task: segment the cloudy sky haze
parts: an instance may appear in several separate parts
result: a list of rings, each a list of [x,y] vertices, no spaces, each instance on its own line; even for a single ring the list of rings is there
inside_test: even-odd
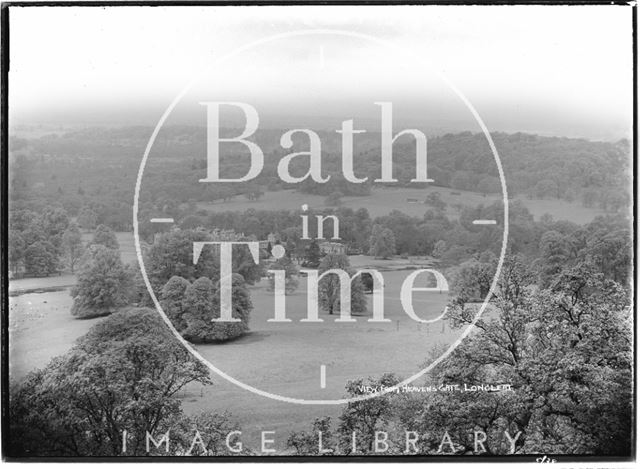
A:
[[[170,101],[195,75],[221,56],[241,46],[270,35],[305,29],[336,29],[370,35],[389,42],[411,55],[425,57],[450,79],[474,105],[491,130],[522,131],[600,139],[616,139],[629,135],[632,105],[631,9],[623,6],[464,6],[329,6],[302,6],[290,7],[258,6],[254,7],[120,7],[12,8],[10,19],[10,124],[53,122],[67,124],[154,125]],[[324,46],[313,40],[282,41],[270,46],[271,53],[253,52],[246,72],[215,77],[223,89],[251,89],[252,95],[279,101],[278,88],[285,96],[296,82],[305,86],[304,95],[315,86],[332,97],[332,103],[313,111],[323,115],[344,114],[344,105],[360,93],[373,95],[386,77],[377,72],[373,81],[358,76],[363,63],[392,65],[394,58],[381,55],[376,44],[338,38],[325,38]],[[343,72],[332,81],[324,77],[314,86],[314,66]],[[402,100],[411,103],[413,85],[408,83]],[[278,70],[284,78],[268,77],[269,70]],[[262,70],[262,81],[249,71]],[[392,72],[387,78],[391,85],[396,79]],[[407,120],[416,112],[407,107]],[[283,112],[272,106],[271,113]]]

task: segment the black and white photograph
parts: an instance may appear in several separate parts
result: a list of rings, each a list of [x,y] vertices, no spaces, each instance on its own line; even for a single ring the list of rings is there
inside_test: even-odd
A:
[[[161,462],[518,463],[631,467],[636,458],[635,186],[636,156],[636,2],[496,3],[322,3],[2,2],[2,459],[9,462]]]

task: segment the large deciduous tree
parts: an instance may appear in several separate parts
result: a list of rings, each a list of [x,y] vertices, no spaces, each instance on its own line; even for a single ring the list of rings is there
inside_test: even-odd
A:
[[[336,311],[340,311],[341,307],[340,296],[341,298],[341,285],[338,275],[333,273],[329,273],[322,278],[319,283],[319,303],[322,308],[332,314]],[[347,256],[343,254],[328,254],[322,260],[318,269],[319,273],[321,274],[333,269],[340,269],[345,271],[350,277],[354,274]],[[360,313],[367,311],[367,302],[362,281],[359,276],[351,280],[351,312]]]
[[[373,225],[372,232],[370,239],[370,255],[374,256],[374,257],[386,259],[394,255],[396,250],[395,236],[392,230],[379,225]]]
[[[270,270],[284,270],[285,274],[285,294],[292,294],[297,288],[299,283],[297,278],[298,270],[292,260],[288,256],[283,256],[282,258],[277,260],[271,265]],[[272,292],[275,287],[275,278],[271,273],[269,276],[269,288]]]
[[[78,213],[77,222],[84,230],[90,230],[95,228],[97,223],[97,219],[98,217],[96,213],[91,208],[87,206],[83,206]]]
[[[434,375],[439,382],[491,383],[509,383],[513,391],[496,393],[480,400],[461,393],[439,394],[435,399],[424,402],[423,410],[411,421],[423,431],[445,428],[462,443],[461,451],[470,451],[474,444],[467,431],[475,427],[491,435],[498,435],[506,430],[512,435],[522,432],[515,449],[519,452],[626,454],[630,447],[630,431],[632,356],[631,319],[627,293],[616,283],[607,279],[590,265],[580,265],[567,269],[553,279],[548,289],[536,292],[530,286],[533,281],[524,264],[510,257],[505,262],[495,301],[496,314],[475,322],[476,333],[470,335],[466,344],[456,349],[436,370]],[[451,319],[465,325],[471,324],[476,307],[456,307],[451,310]],[[494,453],[509,452],[510,446],[504,440],[488,450]],[[452,414],[458,423],[452,426]]]
[[[632,314],[628,291],[587,263],[570,266],[552,278],[548,288],[540,290],[535,286],[537,274],[522,258],[506,256],[490,311],[476,321],[477,306],[454,301],[449,314],[454,326],[473,327],[466,340],[434,368],[425,382],[418,383],[442,392],[390,394],[348,404],[343,410],[337,429],[332,428],[329,419],[317,419],[313,435],[305,432],[292,434],[288,442],[299,454],[318,452],[318,430],[323,432],[323,448],[337,449],[338,455],[351,452],[351,432],[357,430],[358,452],[373,454],[370,435],[378,429],[407,429],[418,435],[415,448],[419,454],[589,454],[627,457],[632,454],[633,364]],[[467,390],[473,386],[510,385],[476,392],[445,392],[442,385],[457,384]],[[402,454],[406,449],[403,438],[394,440],[390,430],[388,454]],[[440,356],[444,349],[435,348],[427,363]],[[349,393],[353,396],[364,384],[361,380]]]
[[[77,224],[73,223],[72,222],[62,235],[62,246],[68,266],[72,273],[74,272],[77,262],[81,257],[84,249],[81,234]]]
[[[57,272],[59,266],[57,250],[53,244],[46,241],[37,241],[27,247],[24,253],[24,262],[26,275],[32,277],[42,277],[51,275]]]
[[[184,312],[184,307],[185,293],[191,285],[187,280],[182,277],[177,276],[173,276],[165,285],[162,290],[160,297],[160,303],[164,312],[171,321],[176,329],[180,331],[184,329],[186,325],[182,316]]]
[[[303,264],[305,267],[316,268],[319,266],[322,257],[322,253],[318,244],[316,240],[312,239],[310,243],[306,247],[304,253],[304,262]]]
[[[180,276],[191,282],[201,277],[206,277],[212,280],[217,280],[219,273],[217,257],[214,253],[213,247],[209,246],[203,249],[199,261],[194,265],[193,258],[194,243],[212,241],[212,236],[204,230],[198,229],[174,230],[163,234],[159,234],[145,257],[145,266],[149,280],[157,296],[169,279],[174,276]]]
[[[66,355],[56,358],[44,369],[33,372],[20,384],[12,388],[9,403],[9,435],[8,453],[12,456],[113,456],[186,455],[193,443],[196,427],[204,436],[204,448],[197,444],[190,454],[231,454],[223,443],[227,432],[239,428],[226,416],[210,412],[188,417],[182,413],[179,392],[191,383],[210,384],[209,371],[184,349],[162,322],[156,312],[150,309],[140,308],[120,312],[93,327]],[[169,452],[165,454],[165,445],[156,448],[152,443],[147,451],[146,432],[158,440],[167,430],[171,430]]]
[[[26,247],[24,239],[20,231],[16,230],[10,230],[8,236],[8,253],[9,269],[14,275],[18,274],[22,264],[23,264]]]
[[[186,288],[182,305],[182,314],[179,321],[185,326],[180,331],[184,338],[195,343],[206,343],[226,341],[236,338],[246,333],[249,329],[248,325],[250,312],[253,307],[242,276],[238,274],[233,274],[232,283],[232,318],[241,320],[236,322],[214,322],[213,319],[220,318],[220,294],[219,287],[206,277],[199,278]]]
[[[101,245],[92,245],[87,250],[81,260],[77,285],[72,288],[71,293],[74,300],[71,312],[76,317],[84,318],[104,315],[112,313],[128,303],[131,285],[131,279],[120,258],[119,252]]]
[[[119,244],[116,237],[114,232],[110,228],[105,225],[99,225],[96,229],[94,233],[93,237],[89,245],[101,245],[106,247],[110,249],[117,250],[119,249]]]

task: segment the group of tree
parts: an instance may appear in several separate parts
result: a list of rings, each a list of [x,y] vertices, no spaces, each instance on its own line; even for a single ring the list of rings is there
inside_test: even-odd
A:
[[[14,276],[41,277],[53,275],[66,268],[73,272],[83,249],[80,231],[77,225],[71,221],[63,208],[52,206],[47,206],[40,212],[19,208],[11,210],[9,214],[9,231],[8,235],[9,267]]]
[[[123,265],[119,250],[119,244],[115,235],[111,230],[103,225],[99,225],[79,260],[79,266],[77,274],[77,283],[71,288],[70,293],[73,298],[73,304],[71,310],[72,315],[81,318],[88,318],[107,315],[117,311],[130,303],[134,294],[132,281],[134,276],[134,267]]]
[[[473,327],[473,332],[422,381],[414,383],[435,388],[447,384],[464,383],[468,386],[488,384],[509,384],[511,388],[481,394],[466,392],[391,393],[349,403],[343,408],[336,425],[328,417],[318,418],[310,430],[291,433],[288,444],[296,454],[319,454],[318,431],[322,432],[322,448],[340,456],[352,454],[352,432],[357,431],[357,454],[375,454],[374,437],[377,431],[387,432],[389,445],[385,454],[406,454],[405,430],[416,432],[415,450],[417,454],[489,455],[518,454],[590,454],[628,457],[632,454],[633,376],[633,319],[630,290],[600,271],[598,266],[589,259],[554,274],[547,287],[537,288],[538,271],[520,257],[510,255],[505,260],[491,305],[492,312],[474,321],[479,305],[455,300],[450,304],[449,319],[455,327]],[[377,379],[370,378],[370,384],[391,386],[401,381],[399,377],[385,375]],[[363,381],[358,380],[347,383],[348,397],[361,396]],[[436,347],[425,363],[430,363],[445,350]],[[478,433],[483,444],[477,445]]]
[[[429,207],[422,217],[411,216],[397,210],[372,219],[365,208],[355,210],[346,207],[309,211],[308,217],[334,215],[340,220],[340,242],[345,244],[348,253],[368,253],[376,257],[385,258],[401,255],[435,257],[446,267],[457,265],[471,258],[474,254],[490,251],[498,256],[502,247],[503,203],[498,201],[487,205],[463,206],[455,219],[440,209]],[[509,247],[511,252],[523,255],[534,261],[538,257],[548,258],[547,262],[562,264],[564,256],[578,254],[575,243],[582,239],[593,248],[602,251],[597,257],[601,263],[610,262],[609,269],[626,269],[623,258],[616,258],[605,252],[619,246],[624,249],[629,230],[626,214],[612,214],[600,216],[587,226],[565,221],[555,221],[547,215],[536,220],[521,200],[511,200],[509,204]],[[279,210],[272,211],[250,209],[243,212],[220,211],[201,217],[190,225],[206,228],[233,229],[255,239],[264,239],[271,233],[276,233],[292,258],[309,267],[317,267],[321,256],[316,238],[315,226],[311,223],[309,236],[312,240],[302,238],[302,231],[299,225],[301,211]],[[539,255],[541,243],[560,251],[557,256]],[[474,219],[496,219],[498,225],[490,227],[472,224]],[[552,243],[553,239],[572,237],[575,233],[576,240],[564,243]],[[544,244],[541,238],[547,231],[558,231],[558,236],[548,235]],[[617,278],[622,281],[626,273],[618,271]],[[607,224],[617,227],[609,234]],[[325,232],[332,229],[328,221]]]
[[[432,207],[437,210],[444,210],[447,204],[443,201],[439,192],[435,191],[429,193],[425,199],[424,203]]]
[[[241,320],[237,322],[213,322],[212,320],[220,317],[220,276],[219,253],[217,246],[211,245],[204,247],[197,263],[193,262],[193,247],[195,242],[207,242],[214,241],[214,237],[209,231],[202,229],[175,229],[159,235],[144,255],[144,264],[146,273],[155,295],[159,299],[164,310],[176,329],[188,340],[195,342],[213,342],[229,340],[240,336],[248,331],[249,315],[253,307],[247,287],[261,280],[266,274],[266,252],[260,252],[259,263],[255,262],[247,246],[234,246],[232,253],[232,317]],[[133,284],[137,285],[139,304],[149,304],[150,300],[139,271]]]
[[[204,247],[197,263],[194,263],[193,252],[195,242],[212,242],[216,241],[213,234],[208,230],[201,228],[194,229],[175,229],[158,235],[144,256],[144,263],[147,276],[157,295],[172,276],[180,276],[191,282],[195,281],[201,277],[206,277],[216,283],[219,279],[219,252],[217,246],[209,245]],[[259,262],[255,262],[247,246],[233,246],[232,257],[232,268],[233,272],[241,275],[247,284],[253,285],[266,275],[266,263],[267,255],[264,251],[260,253]],[[252,241],[248,238],[240,238],[235,241]]]
[[[6,455],[13,457],[62,457],[202,455],[235,455],[226,447],[226,434],[239,428],[228,415],[209,412],[186,415],[182,410],[179,394],[188,386],[211,384],[209,371],[179,343],[154,310],[143,308],[122,310],[93,326],[68,353],[53,359],[46,367],[30,373],[24,380],[12,386],[9,399]],[[155,444],[170,430],[170,444]],[[148,444],[147,433],[155,440]]]
[[[285,294],[292,294],[297,288],[299,283],[298,276],[298,269],[290,256],[286,255],[281,258],[274,261],[271,265],[269,270],[282,270],[285,274]],[[275,277],[273,274],[269,274],[269,289],[274,292],[275,286]]]
[[[342,311],[341,294],[344,288],[343,282],[337,273],[331,273],[335,270],[345,271],[350,278],[356,273],[351,267],[348,256],[341,254],[327,254],[322,259],[318,268],[318,273],[323,276],[319,283],[318,292],[318,301],[321,308],[325,310],[330,314]],[[354,313],[363,313],[367,311],[367,301],[365,295],[365,289],[363,281],[359,275],[350,281],[350,311]]]
[[[502,434],[518,435],[515,452],[629,454],[631,446],[632,346],[629,284],[631,277],[632,241],[629,220],[622,214],[630,204],[630,184],[629,141],[604,142],[494,133],[510,189],[534,198],[563,198],[612,212],[584,226],[544,217],[537,221],[520,202],[510,203],[509,250],[515,257],[508,257],[490,302],[494,313],[473,324],[474,332],[429,376],[427,384],[509,382],[513,391],[485,394],[482,400],[469,393],[391,394],[346,405],[335,429],[329,418],[318,419],[312,431],[292,434],[289,445],[300,454],[316,454],[318,429],[323,432],[324,447],[335,447],[338,454],[350,454],[352,431],[357,431],[359,448],[371,453],[375,429],[411,428],[421,435],[418,445],[423,454],[433,454],[445,430],[456,443],[447,449],[459,455],[474,451],[474,430],[488,434],[487,453],[500,455],[513,449]],[[124,310],[129,303],[150,304],[140,272],[122,264],[113,230],[131,229],[131,192],[138,163],[133,163],[149,136],[144,129],[85,130],[13,142],[11,160],[9,231],[9,265],[14,275],[47,276],[66,268],[79,274],[72,311],[78,318],[116,313],[98,325],[69,352],[12,389],[9,410],[11,455],[122,455],[122,430],[139,435],[193,427],[225,429],[233,427],[223,416],[183,416],[176,393],[191,382],[207,383],[209,374],[184,351],[151,309]],[[302,240],[297,211],[203,212],[196,202],[226,201],[240,194],[255,201],[267,190],[291,189],[325,196],[331,208],[312,214],[335,214],[341,221],[340,236],[350,249],[385,258],[395,255],[432,255],[451,270],[452,301],[449,316],[454,325],[468,326],[490,289],[501,245],[502,204],[461,208],[458,219],[448,219],[440,198],[430,193],[424,217],[413,217],[397,211],[372,219],[367,211],[340,207],[340,196],[369,195],[374,183],[352,184],[341,178],[338,154],[329,144],[325,172],[333,177],[328,184],[285,184],[277,179],[275,145],[267,153],[265,169],[254,185],[201,185],[203,160],[189,167],[180,156],[195,154],[203,134],[199,129],[175,128],[159,138],[159,165],[149,165],[140,199],[140,233],[151,245],[144,258],[150,283],[175,327],[189,340],[199,342],[226,340],[246,332],[251,304],[246,286],[264,277],[264,264],[255,264],[246,248],[234,252],[234,316],[242,320],[218,329],[211,320],[219,313],[219,284],[217,258],[207,247],[198,264],[193,265],[193,242],[212,240],[205,228],[233,229],[262,240],[271,232],[279,233],[289,254],[323,273],[338,267],[352,273],[346,256],[322,256],[317,241]],[[498,172],[482,134],[462,133],[430,139],[429,172],[436,185],[484,193],[500,193]],[[401,143],[394,148],[394,173],[400,185],[414,187],[415,146]],[[339,278],[328,274],[320,283],[319,302],[330,314],[340,311]],[[355,153],[359,176],[379,177],[380,169],[375,146]],[[148,222],[150,214],[180,219],[180,230],[166,232]],[[352,281],[352,310],[364,312],[363,278]],[[143,440],[131,440],[125,455],[148,454]],[[231,176],[244,174],[240,158],[231,158],[224,166]],[[498,219],[498,229],[472,225],[476,218]],[[176,454],[187,454],[191,441],[178,435]],[[387,374],[369,384],[395,385],[400,379]],[[85,249],[79,229],[98,229]],[[295,279],[293,266],[283,258],[275,264]],[[364,380],[348,383],[347,394],[355,397]],[[292,171],[305,172],[302,158]],[[220,450],[209,446],[204,452],[215,455]],[[401,453],[405,448],[392,445],[391,451]],[[55,198],[61,204],[52,207],[47,201]]]
[[[510,233],[514,233],[517,238],[509,241],[508,248],[509,252],[518,254],[530,264],[529,270],[535,274],[535,283],[538,288],[547,288],[553,283],[557,276],[568,268],[576,267],[586,262],[594,266],[601,275],[627,288],[632,277],[631,263],[632,255],[632,240],[629,220],[621,216],[612,215],[604,217],[597,217],[591,222],[582,226],[564,221],[554,221],[549,217],[543,217],[541,221],[533,223],[528,236],[531,246],[519,251],[513,247],[518,245],[518,239],[524,234],[524,230],[512,230],[519,227],[518,222],[512,225]],[[463,261],[446,269],[451,291],[459,304],[480,302],[486,299],[492,285],[497,267],[499,250],[489,249],[480,253],[472,253]],[[441,239],[437,247],[439,259],[446,259],[454,247],[448,248],[448,243]]]
[[[252,306],[246,284],[258,281],[265,273],[265,261],[255,264],[250,254],[239,247],[233,251],[233,317],[241,320],[236,323],[215,323],[211,320],[220,316],[219,261],[214,249],[205,250],[197,263],[193,263],[193,243],[199,241],[212,241],[211,234],[203,230],[176,230],[160,235],[144,255],[145,269],[156,298],[166,303],[166,313],[185,338],[194,342],[207,342],[228,340],[239,336],[248,331],[248,320]],[[80,262],[77,284],[70,291],[74,300],[71,312],[75,317],[84,318],[108,315],[132,304],[149,306],[153,304],[140,270],[136,264],[125,266],[121,260],[116,237],[108,228],[102,226],[97,229]]]
[[[131,193],[138,167],[134,157],[140,154],[148,140],[138,127],[117,129],[97,129],[46,135],[40,138],[20,138],[11,149],[11,174],[9,195],[13,205],[24,204],[41,206],[35,212],[55,198],[82,229],[90,230],[103,223],[115,231],[131,230]],[[329,206],[338,206],[339,194],[346,196],[367,196],[373,187],[389,184],[373,182],[380,174],[379,139],[374,132],[361,136],[355,154],[359,177],[370,177],[365,184],[351,184],[343,178],[337,135],[323,134],[323,173],[332,177],[325,185],[309,181],[287,185],[277,176],[279,133],[272,130],[259,131],[256,135],[265,151],[265,165],[260,175],[252,181],[224,185],[199,183],[206,168],[206,158],[193,159],[207,137],[198,127],[166,130],[171,136],[159,136],[154,159],[145,170],[145,182],[138,201],[143,212],[171,212],[181,218],[194,212],[188,208],[189,202],[225,202],[236,196],[245,196],[251,200],[258,198],[266,191],[289,189],[331,197]],[[510,192],[537,198],[557,198],[580,201],[586,206],[621,213],[630,206],[631,198],[621,187],[631,187],[629,141],[596,142],[579,139],[548,137],[519,133],[515,134],[493,133],[492,137],[500,155]],[[499,193],[501,189],[497,168],[484,135],[464,132],[431,138],[429,144],[429,177],[439,186],[484,193]],[[396,186],[422,187],[410,180],[415,177],[415,143],[399,141],[394,147],[393,169]],[[222,157],[222,171],[229,177],[246,175],[246,161],[236,155]],[[162,228],[147,223],[148,217],[140,217],[141,231],[145,237]],[[309,162],[301,158],[292,166],[292,174],[305,174]],[[364,253],[368,248],[366,241],[359,246]],[[435,200],[427,203],[442,204]]]
[[[370,242],[370,247],[369,254],[377,258],[381,258],[386,259],[396,254],[395,237],[394,232],[390,229],[377,224],[372,227]]]
[[[180,276],[172,276],[162,289],[159,299],[163,310],[178,332],[186,339],[195,343],[207,343],[228,341],[244,334],[249,330],[249,318],[250,312],[253,308],[250,297],[243,278],[240,274],[233,274],[232,283],[232,317],[239,322],[214,322],[220,318],[220,288],[219,283],[214,284],[208,277],[200,277],[192,283]]]

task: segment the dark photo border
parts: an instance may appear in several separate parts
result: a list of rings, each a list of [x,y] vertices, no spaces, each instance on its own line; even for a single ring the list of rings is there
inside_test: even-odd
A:
[[[534,463],[542,454],[520,454],[509,456],[432,456],[424,455],[372,456],[236,456],[213,457],[209,456],[187,457],[167,456],[129,457],[13,457],[9,445],[9,357],[8,232],[8,197],[9,91],[11,11],[18,8],[69,7],[101,8],[106,7],[125,8],[129,7],[218,6],[236,7],[241,6],[303,5],[307,6],[362,5],[434,5],[499,6],[522,5],[567,6],[571,7],[604,5],[608,6],[615,5],[628,8],[633,34],[628,44],[632,49],[628,52],[633,55],[633,109],[632,113],[633,203],[633,242],[634,256],[637,248],[637,238],[635,227],[637,216],[637,114],[637,5],[622,1],[508,1],[504,0],[490,1],[317,1],[288,1],[278,0],[254,2],[246,0],[234,1],[128,1],[44,1],[40,2],[10,1],[1,3],[1,64],[2,72],[1,95],[1,159],[2,189],[0,193],[1,227],[1,248],[0,253],[2,286],[0,294],[1,306],[1,340],[2,444],[2,459],[9,462],[233,462],[350,462],[457,463]],[[632,441],[632,455],[628,457],[611,457],[565,454],[547,454],[549,458],[556,458],[562,463],[592,463],[603,462],[618,463],[635,461],[637,413],[636,405],[637,391],[635,384],[637,380],[637,329],[636,312],[634,306],[634,350],[633,391],[634,407]],[[637,288],[637,270],[633,267],[634,301]]]

